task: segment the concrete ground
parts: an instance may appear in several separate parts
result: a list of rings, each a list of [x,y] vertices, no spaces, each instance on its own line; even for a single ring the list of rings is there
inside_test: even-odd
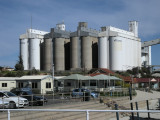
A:
[[[146,98],[147,99],[152,99],[150,100],[149,101],[149,109],[152,110],[159,110],[159,102],[157,98],[156,99],[156,95],[158,98],[159,96],[157,96],[158,93],[158,92],[147,93],[144,91],[138,91],[137,89],[136,93],[137,91],[137,97],[136,95],[133,99],[134,102],[137,101],[138,101],[139,110],[147,110]],[[160,120],[160,113],[149,113],[150,114],[150,118],[148,119],[148,113],[143,113],[139,113],[139,119],[138,118],[136,113],[134,116],[134,120],[156,120]],[[130,116],[123,116],[125,117],[120,117],[119,120],[132,120],[132,117]],[[118,120],[115,118],[111,118],[108,120]],[[134,111],[135,109],[136,111],[135,105],[133,102]],[[128,104],[127,102],[126,105]]]
[[[78,112],[27,112],[21,111],[19,112],[11,112],[11,120],[86,120],[86,113]],[[61,103],[54,104],[50,104],[43,106],[39,106],[31,107],[28,109],[79,109],[84,110],[82,109],[101,110],[108,110],[115,109],[110,106],[105,105],[107,104],[101,103],[100,103],[99,99],[95,99],[97,100],[92,100],[84,102],[76,101],[78,102],[69,101]],[[90,120],[116,120],[116,113],[106,113],[100,112],[102,113],[96,112],[91,112],[89,115]],[[116,102],[119,106],[119,109],[123,108],[123,106],[126,108],[130,108],[130,102],[129,97],[110,97],[112,98],[106,97],[107,99],[111,100],[111,104],[112,102]],[[154,99],[156,100],[149,100],[150,106],[149,104],[150,109],[157,109],[158,101],[158,99]],[[132,114],[124,114],[120,113],[119,116],[119,120],[131,120],[130,115]],[[151,119],[148,120],[160,120],[160,113],[150,113],[150,115]],[[138,102],[139,110],[145,110],[147,109],[145,101],[140,101]],[[7,118],[7,112],[0,112],[0,120],[6,120]],[[148,115],[147,113],[140,113],[139,116],[140,116],[140,120],[146,120],[146,119]],[[137,91],[137,97],[139,93],[144,97],[142,92]],[[134,111],[136,109],[135,106],[135,104],[133,104]],[[135,115],[135,120],[139,120],[136,117],[136,112]],[[134,98],[138,99],[135,97],[133,97],[134,100]]]

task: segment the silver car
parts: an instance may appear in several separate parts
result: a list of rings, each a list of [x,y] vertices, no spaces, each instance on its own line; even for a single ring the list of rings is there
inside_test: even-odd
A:
[[[3,101],[1,98],[0,100],[0,109],[9,109],[9,102]]]

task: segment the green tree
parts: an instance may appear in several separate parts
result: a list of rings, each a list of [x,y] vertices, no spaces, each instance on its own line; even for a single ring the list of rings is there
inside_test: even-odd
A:
[[[22,71],[18,70],[16,73],[16,77],[20,77],[24,75],[24,71]]]
[[[24,70],[23,61],[21,56],[19,56],[19,60],[17,62],[15,66],[15,70],[18,71],[23,71]]]
[[[39,75],[41,73],[39,71],[34,68],[28,72],[28,75]]]

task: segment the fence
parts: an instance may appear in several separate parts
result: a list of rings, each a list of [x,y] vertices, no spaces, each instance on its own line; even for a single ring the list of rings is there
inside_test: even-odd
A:
[[[75,94],[73,97],[72,92],[64,92],[66,93],[62,93],[46,94],[41,94],[23,95],[17,96],[18,98],[18,103],[16,104],[20,105],[18,104],[20,101],[20,97],[24,97],[24,98],[28,99],[30,106],[41,105],[46,105],[44,104],[48,101],[50,103],[57,103],[57,101],[60,102],[73,101],[71,102],[78,101],[89,101],[91,99],[96,99],[92,97],[91,94],[87,94],[84,92],[76,92],[76,96]],[[98,93],[97,92],[98,96],[97,98],[106,97],[116,97],[129,96],[129,92],[127,91],[107,91]],[[0,102],[1,100],[3,104],[6,100],[7,101],[8,97],[0,97]],[[38,96],[39,100],[37,100],[36,101],[35,96]],[[12,107],[14,107],[13,105]],[[11,109],[10,107],[9,109]]]
[[[8,120],[9,120],[11,119],[10,114],[11,111],[30,111],[45,112],[85,112],[86,114],[86,120],[89,120],[89,116],[90,112],[115,112],[116,114],[116,115],[121,112],[134,113],[160,113],[160,111],[158,110],[80,110],[76,109],[78,110],[74,109],[75,110],[71,109],[5,109],[1,110],[0,108],[0,111],[7,111],[8,116]],[[119,120],[119,116],[117,116],[117,120]]]

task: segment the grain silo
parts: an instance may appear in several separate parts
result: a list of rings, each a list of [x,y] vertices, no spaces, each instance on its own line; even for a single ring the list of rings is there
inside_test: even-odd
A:
[[[91,29],[89,29],[87,23],[85,22],[79,22],[79,24],[77,28],[77,31],[70,34],[71,40],[71,69],[85,69],[89,70],[93,68],[93,65],[96,66],[96,64],[94,61],[94,65],[93,62],[93,56],[99,56],[97,55],[95,54],[99,54],[92,49],[97,47],[93,47],[93,44],[96,45],[95,43],[98,42],[98,39],[96,39],[98,36],[98,31]],[[96,61],[97,63],[98,61],[98,60]],[[94,51],[95,53],[92,52]]]
[[[45,71],[51,71],[52,70],[53,60],[53,50],[52,46],[53,48],[52,38],[51,38],[47,35],[45,35],[43,49],[44,49],[43,51],[44,53],[43,52],[43,57],[42,61],[43,59],[43,64],[42,65]]]
[[[40,45],[41,39],[33,38],[35,39],[29,39],[29,56],[30,54],[29,60],[29,64],[30,62],[29,67],[31,69],[35,69],[40,70]]]
[[[59,23],[61,24],[57,24],[56,27],[57,28],[51,28],[51,36],[53,40],[53,63],[55,67],[55,70],[58,71],[64,71],[65,69],[65,63],[66,65],[65,56],[66,51],[65,48],[65,42],[70,39],[69,38],[70,32],[66,31],[65,32],[65,27],[64,23]]]
[[[34,29],[28,29],[26,33],[20,36],[20,54],[22,57],[24,68],[24,70],[30,70],[34,68],[38,70],[40,70],[40,57],[41,53],[40,52],[40,46],[41,42],[43,42],[44,35],[47,34],[48,34],[48,32],[36,30]]]
[[[81,42],[79,37],[74,36],[70,38],[71,43],[70,44],[70,59],[71,63],[70,61],[71,67],[71,69],[76,69],[81,68],[81,59],[80,58],[81,54],[80,50],[81,52]]]
[[[28,43],[28,39],[24,38],[23,38],[21,39],[20,40],[20,55],[23,61],[24,70],[28,70],[29,66],[29,62],[28,57],[29,54],[28,49],[29,44]]]

